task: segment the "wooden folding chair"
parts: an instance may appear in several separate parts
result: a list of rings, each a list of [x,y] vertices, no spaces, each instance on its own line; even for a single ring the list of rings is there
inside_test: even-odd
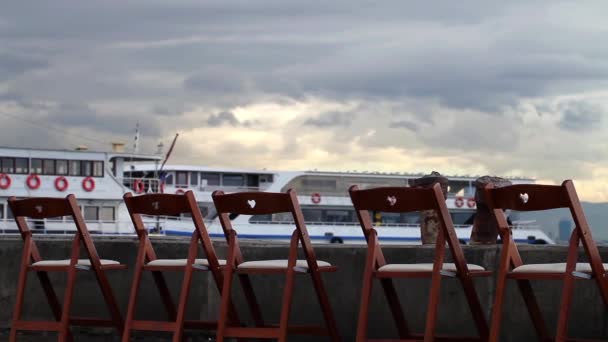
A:
[[[70,194],[65,198],[33,198],[18,200],[14,197],[9,198],[8,202],[13,214],[20,232],[25,244],[22,258],[9,341],[16,341],[17,330],[52,331],[58,332],[58,341],[72,341],[69,325],[88,326],[102,326],[115,327],[121,334],[123,329],[123,320],[117,302],[105,273],[108,270],[125,269],[127,266],[113,260],[100,259],[90,236],[74,195]],[[74,220],[76,231],[73,239],[70,259],[58,260],[43,260],[40,254],[27,223],[27,218],[41,219],[68,216]],[[87,317],[76,317],[70,316],[70,312],[76,280],[76,274],[77,270],[93,271],[112,319],[106,319]],[[37,275],[53,313],[55,321],[28,321],[20,319],[24,299],[27,276],[29,271],[35,271]],[[62,305],[60,304],[47,272],[67,272],[67,282]],[[88,259],[79,259],[81,241]]]
[[[217,335],[217,341],[222,342],[227,337],[273,338],[286,342],[288,332],[305,335],[328,335],[332,341],[341,341],[321,275],[324,272],[334,272],[338,268],[323,261],[317,260],[309,237],[295,191],[290,189],[284,193],[249,192],[225,194],[221,191],[215,191],[212,195],[221,223],[228,240],[229,250],[228,259],[224,272],[224,281]],[[267,260],[245,261],[240,250],[237,234],[230,223],[229,214],[258,215],[280,213],[291,213],[296,227],[291,237],[288,260]],[[325,321],[326,326],[301,326],[289,325],[289,317],[296,274],[310,274]],[[282,302],[280,321],[278,325],[265,325],[248,274],[285,274],[286,278]],[[226,319],[231,299],[231,281],[235,273],[238,275],[257,327],[241,327],[233,325]],[[297,260],[298,247],[301,242],[305,260]]]
[[[491,184],[486,187],[485,192],[487,202],[497,222],[502,241],[502,249],[494,304],[492,312],[490,335],[490,341],[498,341],[505,288],[507,279],[515,279],[526,304],[538,336],[540,340],[549,340],[550,336],[543,317],[531,287],[529,279],[544,279],[563,280],[563,287],[555,340],[563,341],[567,338],[568,318],[575,279],[594,279],[600,291],[604,304],[608,306],[608,281],[605,277],[608,264],[603,264],[585,217],[572,181],[568,179],[559,186],[531,184],[514,185],[501,188],[493,188]],[[538,264],[524,264],[517,249],[503,211],[507,209],[519,211],[537,211],[568,207],[576,226],[571,235],[566,263]],[[588,260],[588,263],[577,263],[578,248],[581,241]]]
[[[173,333],[173,342],[182,341],[183,328],[216,329],[218,322],[185,320],[185,312],[191,284],[192,275],[194,271],[210,271],[218,290],[222,289],[222,275],[220,267],[225,264],[225,260],[219,260],[216,254],[195,198],[192,191],[188,191],[184,194],[147,194],[134,197],[131,193],[124,194],[124,200],[135,228],[139,240],[139,244],[123,337],[123,341],[129,341],[131,330],[167,331]],[[142,219],[141,215],[160,216],[178,216],[182,214],[189,214],[192,219],[194,227],[186,259],[159,259],[155,252]],[[160,321],[135,320],[135,314],[137,295],[143,271],[151,271],[156,285],[168,315],[168,321],[164,322]],[[176,308],[163,275],[162,271],[180,271],[184,273],[178,304]],[[197,258],[199,242],[206,258]],[[236,310],[231,310],[231,318],[237,321]]]
[[[368,318],[372,287],[374,279],[380,280],[401,340],[415,340],[424,338],[424,341],[431,341],[436,338],[461,340],[465,337],[435,336],[435,328],[439,303],[440,287],[442,277],[455,277],[459,279],[463,287],[479,336],[479,340],[486,341],[488,334],[487,323],[473,283],[473,277],[488,276],[492,274],[481,266],[467,264],[457,237],[439,183],[432,188],[386,187],[361,190],[355,185],[351,186],[349,192],[368,245],[357,330],[357,342],[368,341]],[[434,263],[398,264],[388,264],[381,250],[376,229],[374,229],[369,211],[386,212],[408,212],[436,209],[442,229],[438,232]],[[424,335],[412,333],[407,325],[392,278],[431,278],[431,286]],[[454,263],[444,263],[445,247],[447,241]]]

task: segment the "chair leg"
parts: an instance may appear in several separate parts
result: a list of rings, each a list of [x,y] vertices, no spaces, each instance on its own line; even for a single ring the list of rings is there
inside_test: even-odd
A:
[[[430,342],[434,340],[434,332],[437,319],[437,314],[440,294],[441,278],[441,274],[438,272],[434,272],[432,276],[432,283],[429,298],[425,329],[424,338],[424,342]]]
[[[506,286],[506,272],[500,272],[497,279],[497,286],[491,316],[491,323],[489,337],[489,342],[498,342],[500,335],[500,328],[502,316],[502,311]]]
[[[68,340],[68,337],[70,325],[70,314],[76,277],[76,266],[71,266],[68,272],[67,282],[64,297],[62,312],[58,342],[64,342]]]
[[[125,319],[125,325],[123,331],[122,338],[122,342],[128,342],[130,339],[130,335],[132,323],[134,319],[136,308],[138,289],[140,284],[141,278],[143,271],[143,267],[140,265],[136,265],[131,288],[128,306],[127,313]]]
[[[216,335],[216,342],[224,342],[224,336],[227,323],[228,319],[228,315],[230,310],[231,296],[231,287],[233,275],[233,271],[231,267],[227,267],[225,272],[223,286],[221,294],[221,299],[219,317]]]
[[[185,316],[185,311],[189,294],[192,276],[193,270],[192,265],[187,265],[184,274],[177,311],[177,314],[173,336],[173,342],[179,342],[182,340],[184,324]]]
[[[330,337],[332,341],[341,341],[341,339],[329,300],[321,275],[317,272],[310,272],[313,279],[313,284],[325,319],[327,327],[329,331]]]
[[[283,299],[281,309],[281,313],[279,325],[279,335],[278,342],[285,342],[287,341],[289,318],[292,301],[293,292],[294,284],[295,272],[292,267],[287,270],[286,276],[286,281],[283,295]]]
[[[405,339],[410,336],[409,332],[409,328],[407,324],[403,310],[392,279],[384,278],[379,280],[383,288],[384,292],[386,298],[394,320],[398,330],[399,335],[401,339]]]
[[[152,275],[156,285],[158,289],[168,315],[168,321],[176,321],[176,309],[174,304],[172,300],[171,294],[169,290],[162,272],[158,271],[152,271]]]
[[[574,278],[571,273],[565,276],[563,288],[559,314],[557,326],[557,331],[555,341],[565,341],[567,337],[568,327],[569,313],[571,306],[574,284]]]
[[[487,340],[489,335],[488,326],[478,295],[473,282],[472,278],[468,276],[464,276],[460,278],[462,286],[464,290],[469,306],[472,315],[477,328],[479,336],[481,340]]]
[[[372,269],[369,264],[367,264],[364,272],[363,283],[358,319],[357,327],[356,340],[358,342],[363,342],[367,340],[368,327],[369,305],[370,302],[373,284]]]
[[[20,320],[22,307],[23,305],[25,288],[27,280],[28,271],[27,268],[22,268],[19,276],[17,288],[15,304],[12,320],[13,324],[12,324],[9,337],[9,341],[12,342],[16,341],[17,329],[15,323]]]
[[[526,304],[529,313],[538,336],[540,340],[546,341],[551,339],[550,335],[540,309],[529,280],[522,279],[518,279],[517,282],[519,289]]]
[[[100,270],[96,270],[96,274],[99,285],[107,307],[109,311],[115,326],[119,335],[122,335],[124,328],[124,321],[121,313],[119,309],[117,301],[107,277],[104,271]]]
[[[238,277],[247,302],[249,307],[250,312],[254,320],[255,325],[259,327],[263,327],[265,325],[261,309],[254,292],[249,276],[246,274],[239,274]]]

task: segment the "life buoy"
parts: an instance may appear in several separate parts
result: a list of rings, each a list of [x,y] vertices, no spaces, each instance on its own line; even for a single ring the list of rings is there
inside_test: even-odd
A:
[[[36,174],[31,174],[27,177],[26,181],[26,185],[31,189],[34,190],[39,188],[41,184],[41,180],[40,177]]]
[[[68,188],[69,184],[68,180],[63,176],[60,176],[56,178],[54,182],[55,189],[61,192],[65,191]]]
[[[454,201],[455,206],[459,208],[461,208],[464,204],[464,199],[461,197],[456,197]]]
[[[88,176],[89,177],[85,177],[82,182],[82,187],[86,192],[90,192],[94,190],[95,186],[95,181],[92,177]]]
[[[471,197],[472,198],[468,198],[467,202],[467,206],[470,208],[474,208],[476,206],[476,202],[475,199]]]
[[[321,195],[318,193],[313,193],[311,196],[311,202],[315,204],[317,204],[321,202]]]
[[[136,179],[133,184],[133,187],[136,193],[139,194],[143,193],[145,190],[145,186],[143,182],[141,180],[137,179]]]
[[[182,189],[177,189],[175,193],[178,194],[183,194],[186,192]]]
[[[2,173],[0,173],[0,189],[8,189],[10,186],[12,181],[9,175]]]

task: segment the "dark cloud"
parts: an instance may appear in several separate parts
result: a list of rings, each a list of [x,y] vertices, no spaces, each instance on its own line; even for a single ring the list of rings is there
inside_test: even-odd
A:
[[[304,121],[304,125],[313,126],[322,128],[327,127],[345,127],[350,125],[353,119],[354,114],[348,113],[324,113],[314,118],[310,118]]]
[[[567,130],[581,132],[598,129],[601,122],[606,114],[602,108],[582,101],[578,101],[569,103],[563,112],[559,122],[560,128]]]
[[[13,77],[23,73],[29,71],[37,69],[45,68],[49,65],[47,61],[37,57],[29,56],[21,54],[0,53],[0,78],[4,78]]]
[[[391,128],[404,128],[409,130],[413,132],[418,132],[420,128],[418,124],[414,122],[406,120],[401,120],[399,121],[394,121],[389,124],[390,129]]]
[[[206,121],[208,126],[213,127],[218,127],[227,124],[232,126],[236,126],[240,123],[232,112],[220,112],[220,113],[213,115],[209,116]]]

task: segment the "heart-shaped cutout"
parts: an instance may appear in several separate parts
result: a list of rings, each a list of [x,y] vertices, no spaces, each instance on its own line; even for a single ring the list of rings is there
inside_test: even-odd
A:
[[[159,210],[159,203],[158,201],[154,201],[153,203],[152,201],[152,206],[154,209],[155,210]]]
[[[394,196],[389,196],[388,195],[387,200],[390,206],[394,206],[396,204],[397,200],[398,199]]]
[[[529,195],[526,193],[520,193],[519,196],[520,200],[525,204],[529,201]]]
[[[43,211],[43,207],[42,205],[38,205],[36,206],[35,207],[36,210],[40,215]]]
[[[248,200],[247,202],[250,207],[251,208],[253,209],[256,205],[256,201],[254,200]]]

